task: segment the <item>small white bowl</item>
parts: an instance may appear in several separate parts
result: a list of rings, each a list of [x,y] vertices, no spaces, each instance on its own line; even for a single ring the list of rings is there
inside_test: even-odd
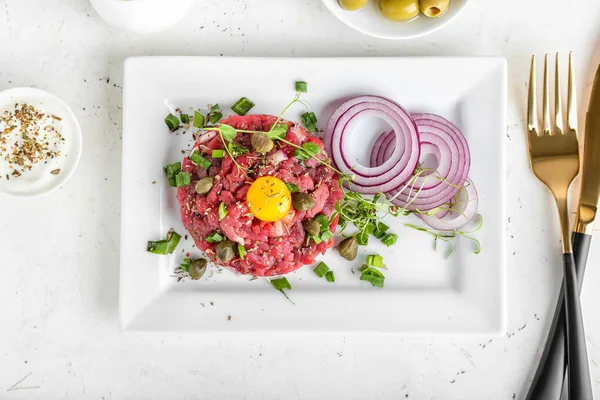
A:
[[[109,24],[122,29],[137,33],[154,33],[163,31],[179,22],[186,14],[193,4],[193,0],[91,0],[91,4],[99,15]]]
[[[429,18],[421,14],[416,19],[406,22],[392,21],[384,17],[379,10],[379,0],[370,0],[369,3],[359,10],[353,11],[343,10],[338,1],[339,0],[322,0],[329,10],[340,20],[352,28],[363,33],[376,37],[387,39],[410,39],[426,35],[439,29],[451,22],[464,8],[467,4],[469,0],[451,0],[450,5],[446,13],[439,17],[433,18]]]
[[[76,117],[69,106],[57,97],[45,91],[38,89],[25,87],[10,89],[0,92],[0,115],[9,110],[14,110],[15,103],[32,105],[41,112],[60,117],[61,133],[65,140],[61,148],[61,155],[44,163],[35,164],[31,171],[25,171],[20,177],[11,177],[8,163],[4,161],[3,154],[0,149],[0,194],[5,194],[17,197],[36,197],[50,192],[62,185],[68,180],[78,165],[82,150],[82,133]],[[59,173],[55,175],[49,172],[55,169],[60,169]],[[10,179],[6,179],[5,174],[9,174]]]

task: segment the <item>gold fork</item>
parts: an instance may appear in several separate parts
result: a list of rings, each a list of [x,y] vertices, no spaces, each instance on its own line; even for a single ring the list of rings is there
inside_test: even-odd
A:
[[[572,54],[569,54],[569,64],[567,108],[567,129],[564,128],[560,89],[559,58],[557,52],[555,65],[554,130],[551,126],[549,99],[548,68],[548,58],[546,53],[544,64],[543,89],[542,131],[539,135],[536,98],[535,56],[532,56],[529,85],[527,121],[528,131],[528,140],[531,166],[535,175],[550,189],[556,201],[560,220],[565,281],[565,301],[567,325],[567,347],[569,371],[569,400],[592,399],[592,393],[583,322],[578,293],[577,279],[570,237],[567,196],[569,187],[579,171],[579,151],[577,137],[577,109],[576,104]]]

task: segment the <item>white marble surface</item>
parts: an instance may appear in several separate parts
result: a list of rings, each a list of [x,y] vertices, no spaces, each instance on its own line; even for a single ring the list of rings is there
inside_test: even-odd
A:
[[[378,40],[352,31],[329,14],[318,0],[199,0],[181,25],[162,34],[139,36],[108,27],[93,11],[87,0],[0,0],[0,89],[33,85],[58,95],[72,106],[84,132],[84,150],[80,166],[68,183],[49,196],[29,201],[0,197],[0,399],[148,399],[152,398],[203,399],[510,399],[523,398],[545,336],[561,276],[557,222],[546,217],[555,211],[548,195],[528,170],[523,121],[529,58],[534,53],[574,50],[577,60],[579,101],[586,104],[595,68],[600,60],[600,3],[596,0],[516,0],[494,1],[475,0],[453,24],[430,36],[405,42]],[[189,55],[261,56],[503,55],[508,58],[509,75],[508,138],[508,249],[509,321],[505,337],[489,338],[305,335],[294,336],[262,335],[121,334],[117,318],[120,196],[122,61],[129,55]],[[600,300],[600,243],[593,246],[582,296],[594,386],[600,394],[600,321],[594,308]],[[22,386],[39,388],[6,391],[26,375]],[[442,71],[438,77],[414,77],[418,79],[444,79]]]

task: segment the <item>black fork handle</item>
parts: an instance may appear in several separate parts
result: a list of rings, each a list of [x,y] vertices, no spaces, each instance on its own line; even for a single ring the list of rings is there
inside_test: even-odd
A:
[[[566,347],[566,321],[564,297],[564,279],[560,291],[558,301],[542,356],[528,393],[526,397],[527,400],[556,400],[560,399],[567,366]],[[580,293],[586,266],[592,235],[575,232],[572,235],[572,240],[577,278],[578,291]],[[575,397],[569,397],[567,393],[563,398],[575,400]]]

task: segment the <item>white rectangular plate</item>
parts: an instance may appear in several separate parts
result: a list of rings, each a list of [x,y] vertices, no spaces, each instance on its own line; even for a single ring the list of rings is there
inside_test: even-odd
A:
[[[374,332],[424,334],[503,334],[506,322],[505,232],[505,160],[506,62],[499,58],[268,58],[152,57],[128,59],[125,63],[124,86],[120,313],[121,324],[125,330],[230,331],[307,331]],[[456,124],[466,136],[472,153],[471,177],[477,186],[480,197],[479,210],[484,217],[483,229],[476,234],[482,245],[481,254],[473,254],[473,244],[466,240],[458,240],[456,252],[446,261],[443,247],[434,252],[432,236],[403,226],[407,222],[418,223],[416,217],[400,217],[386,222],[399,237],[397,244],[388,248],[373,239],[354,262],[345,261],[333,249],[320,258],[335,271],[336,283],[317,278],[309,266],[287,276],[294,288],[288,293],[293,303],[287,300],[264,279],[252,280],[229,271],[209,272],[199,281],[177,281],[171,274],[187,252],[199,256],[191,240],[183,240],[172,256],[156,256],[145,251],[146,241],[163,238],[171,227],[182,234],[186,233],[180,220],[175,190],[169,186],[162,169],[165,164],[182,160],[182,150],[191,148],[191,134],[169,134],[164,121],[167,100],[184,110],[219,103],[227,114],[227,107],[244,95],[257,104],[251,112],[278,114],[294,95],[294,81],[308,81],[308,93],[303,97],[310,102],[322,128],[335,107],[351,96],[370,94],[388,97],[398,102],[411,112],[430,112],[440,114]],[[354,273],[369,252],[381,254],[387,266],[385,288],[374,288]],[[286,119],[298,120],[303,108],[296,106],[285,114]]]

